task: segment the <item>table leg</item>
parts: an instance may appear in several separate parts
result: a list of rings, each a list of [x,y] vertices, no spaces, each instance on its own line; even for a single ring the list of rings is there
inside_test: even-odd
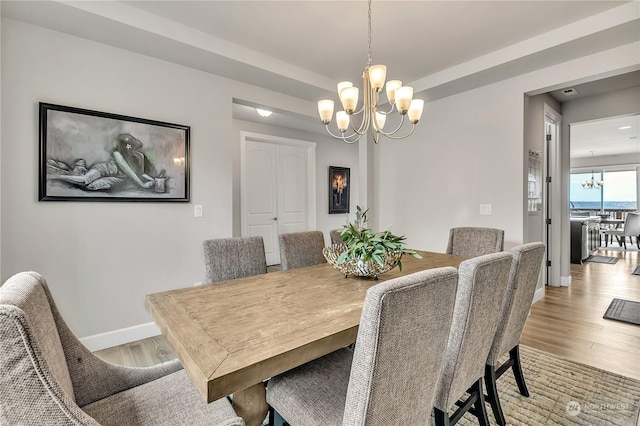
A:
[[[248,388],[238,392],[234,392],[233,397],[232,404],[238,416],[242,417],[247,426],[260,426],[267,414],[268,410],[268,405],[266,401],[266,391],[264,383],[259,383]]]

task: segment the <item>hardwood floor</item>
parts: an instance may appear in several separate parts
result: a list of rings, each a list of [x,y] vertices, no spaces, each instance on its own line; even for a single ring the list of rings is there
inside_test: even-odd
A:
[[[601,318],[614,297],[619,298],[640,301],[640,276],[630,274],[639,263],[639,251],[599,250],[596,254],[621,258],[616,264],[585,263],[581,265],[571,265],[572,287],[547,287],[546,297],[533,305],[521,340],[522,344],[540,349],[569,359],[640,380],[640,326]],[[114,363],[135,366],[146,366],[176,357],[163,335],[139,341],[95,352],[102,358]]]
[[[520,343],[533,347],[579,362],[640,380],[640,326],[602,318],[613,298],[640,301],[640,276],[630,274],[639,264],[639,251],[600,250],[594,254],[621,258],[616,264],[606,264],[586,262],[582,265],[571,264],[572,283],[570,287],[547,287],[545,297],[533,305]]]

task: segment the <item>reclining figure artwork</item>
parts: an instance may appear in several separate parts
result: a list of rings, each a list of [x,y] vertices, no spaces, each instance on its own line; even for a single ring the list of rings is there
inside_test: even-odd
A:
[[[165,193],[166,183],[167,178],[163,169],[158,175],[153,166],[141,151],[142,143],[129,133],[118,135],[116,145],[109,159],[105,162],[95,163],[88,168],[84,159],[76,159],[72,166],[62,161],[51,158],[47,160],[47,178],[53,180],[62,181],[87,191],[96,191],[117,190],[119,186],[132,182],[138,187],[144,189],[150,189],[158,193]]]

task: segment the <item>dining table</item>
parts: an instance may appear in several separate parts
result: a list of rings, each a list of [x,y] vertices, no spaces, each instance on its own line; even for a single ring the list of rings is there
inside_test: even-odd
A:
[[[375,278],[347,277],[328,263],[284,271],[273,272],[221,282],[167,291],[146,295],[145,306],[174,350],[196,388],[208,403],[233,394],[232,403],[239,416],[243,418],[248,426],[260,426],[268,410],[264,381],[272,377],[349,345],[355,342],[366,292],[371,287],[381,282],[423,270],[447,266],[458,267],[465,257],[432,252],[418,251],[422,260],[406,254],[401,258],[402,270],[398,267]]]

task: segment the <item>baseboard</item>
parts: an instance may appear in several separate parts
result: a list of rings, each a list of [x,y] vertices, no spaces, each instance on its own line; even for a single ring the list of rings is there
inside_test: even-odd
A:
[[[545,297],[545,288],[543,287],[541,288],[540,288],[535,291],[533,299],[532,304],[536,304],[535,303]]]
[[[154,322],[150,322],[148,323],[107,332],[89,336],[79,339],[90,351],[95,351],[151,337],[161,334],[160,330]]]
[[[572,278],[570,275],[565,277],[561,276],[560,279],[560,286],[563,287],[569,287],[571,286]]]

